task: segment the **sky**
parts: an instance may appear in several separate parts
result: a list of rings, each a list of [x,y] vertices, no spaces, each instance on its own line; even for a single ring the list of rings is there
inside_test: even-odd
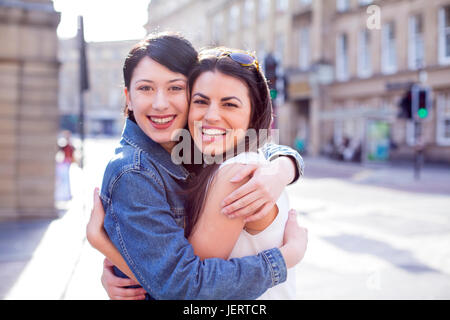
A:
[[[143,26],[147,21],[148,15],[147,8],[150,0],[53,0],[55,10],[61,13],[61,20],[57,30],[58,37],[63,38],[70,38],[75,36],[77,32],[77,16],[82,14],[84,21],[85,40],[89,42],[98,41],[111,41],[143,38],[146,33]]]

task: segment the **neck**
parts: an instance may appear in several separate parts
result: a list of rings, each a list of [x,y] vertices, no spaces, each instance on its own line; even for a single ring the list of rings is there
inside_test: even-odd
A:
[[[175,145],[175,142],[171,141],[170,142],[162,143],[159,144],[170,154]]]

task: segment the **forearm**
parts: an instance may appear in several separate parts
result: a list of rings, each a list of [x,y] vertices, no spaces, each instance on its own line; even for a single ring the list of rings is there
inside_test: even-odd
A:
[[[286,185],[290,184],[291,183],[295,181],[296,175],[297,166],[295,160],[293,159],[289,156],[281,156],[283,157],[279,157],[272,161],[272,165],[276,166],[275,167],[275,171],[279,179]]]
[[[294,183],[303,175],[304,171],[304,163],[303,159],[299,153],[295,150],[287,146],[274,144],[273,143],[269,143],[264,145],[261,149],[266,159],[273,161],[279,157],[291,159],[295,165],[295,175],[293,179],[290,183]]]
[[[130,278],[137,281],[137,280],[133,273],[120,253],[105,233],[96,236],[93,240],[92,238],[90,242],[93,247],[99,251],[118,268],[125,274]]]
[[[130,171],[122,175],[115,183],[115,187],[111,196],[112,202],[104,202],[106,214],[104,222],[104,227],[111,241],[123,257],[140,284],[151,296],[157,299],[255,299],[272,286],[285,281],[287,274],[285,263],[279,249],[273,249],[259,255],[238,259],[226,260],[215,258],[202,261],[195,255],[192,247],[184,236],[184,230],[177,224],[167,200],[165,192],[160,185],[151,175],[138,173]],[[119,192],[128,189],[130,185],[146,185],[146,188],[134,188],[132,195],[128,192]],[[153,190],[153,196],[149,197],[149,189]]]

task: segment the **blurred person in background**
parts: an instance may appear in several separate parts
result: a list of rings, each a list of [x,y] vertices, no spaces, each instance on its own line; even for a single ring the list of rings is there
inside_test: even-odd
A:
[[[73,162],[74,162],[75,148],[72,143],[71,138],[71,132],[67,130],[61,131],[61,136],[57,142],[58,147],[58,151],[56,155],[56,179],[55,196],[55,200],[59,202],[63,202],[71,200],[72,196],[70,182],[70,168]]]

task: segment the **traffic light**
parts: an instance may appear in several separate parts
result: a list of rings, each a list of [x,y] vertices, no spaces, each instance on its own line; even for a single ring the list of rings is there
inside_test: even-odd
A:
[[[269,53],[264,59],[264,70],[265,76],[268,82],[268,84],[270,91],[270,95],[273,100],[277,97],[277,91],[276,87],[277,79],[277,62],[275,58],[272,54]]]
[[[410,90],[406,91],[399,103],[400,109],[399,117],[402,118],[420,120],[426,119],[430,115],[431,107],[431,93],[429,88],[425,87],[421,87],[418,85],[413,85]]]
[[[411,90],[407,90],[401,99],[399,103],[400,108],[400,112],[398,116],[401,118],[412,119],[412,94]]]
[[[413,86],[412,91],[412,107],[413,117],[418,120],[425,119],[429,116],[431,109],[431,98],[430,89],[425,87]]]

